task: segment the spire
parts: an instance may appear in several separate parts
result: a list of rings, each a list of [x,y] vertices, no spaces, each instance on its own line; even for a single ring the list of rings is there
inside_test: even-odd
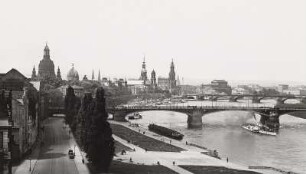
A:
[[[46,42],[46,45],[44,49],[44,59],[50,59],[50,51],[48,46]]]
[[[57,78],[58,80],[62,80],[61,75],[60,69],[58,65],[57,74]]]
[[[143,60],[142,68],[145,69],[146,67],[145,56]]]
[[[99,69],[98,76],[98,81],[101,82],[101,78],[100,71]]]
[[[171,68],[173,67],[174,69],[174,64],[173,59],[172,57]]]
[[[37,77],[36,74],[35,66],[34,65],[32,72],[31,80],[32,79],[33,80]]]
[[[175,72],[174,67],[174,63],[172,58],[171,67],[170,65],[169,79],[170,91],[172,94],[172,89],[173,91],[176,86]]]
[[[92,70],[92,80],[94,80],[95,79],[94,74],[94,70]]]

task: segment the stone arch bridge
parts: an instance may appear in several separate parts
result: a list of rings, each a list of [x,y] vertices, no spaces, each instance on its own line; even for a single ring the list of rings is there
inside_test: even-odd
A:
[[[267,107],[256,107],[234,106],[125,106],[127,107],[122,107],[108,108],[107,111],[113,115],[113,119],[117,121],[126,121],[125,118],[128,114],[136,112],[147,111],[171,111],[183,113],[188,116],[187,123],[188,123],[188,127],[192,128],[201,127],[202,125],[202,116],[209,113],[223,111],[248,111],[255,112],[261,115],[261,121],[263,124],[268,123],[275,127],[279,128],[279,117],[284,114],[300,111],[305,111],[306,113],[306,108],[289,108]]]

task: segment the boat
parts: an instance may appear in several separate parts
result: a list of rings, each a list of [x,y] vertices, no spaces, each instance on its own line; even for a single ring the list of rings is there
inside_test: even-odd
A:
[[[250,124],[246,125],[242,125],[242,129],[243,128],[254,133],[259,133],[260,128],[258,126]]]
[[[184,135],[174,130],[164,127],[154,124],[150,124],[148,127],[150,131],[154,132],[160,135],[168,137],[174,139],[178,140],[182,140]]]
[[[247,125],[242,125],[242,129],[243,128],[251,132],[261,134],[275,136],[277,135],[277,133],[268,128],[264,126],[256,125],[249,124]]]
[[[270,135],[275,136],[278,134],[276,132],[264,130],[262,129],[260,129],[259,132],[261,134]]]
[[[142,117],[142,115],[137,112],[136,113],[132,114],[134,115],[128,116],[128,119],[132,120],[133,119],[141,119]]]

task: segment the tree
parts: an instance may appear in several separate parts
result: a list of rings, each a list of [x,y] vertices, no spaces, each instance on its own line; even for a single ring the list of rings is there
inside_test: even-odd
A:
[[[75,127],[76,126],[71,123],[74,123],[74,118],[77,114],[77,112],[79,108],[80,103],[78,98],[75,96],[73,88],[70,86],[68,86],[65,99],[65,121],[67,125],[68,123],[73,131]]]
[[[96,88],[95,99],[92,99],[90,95],[85,95],[82,105],[82,109],[85,110],[82,116],[84,120],[85,130],[85,135],[83,136],[84,148],[87,153],[88,158],[93,164],[99,172],[107,172],[114,155],[114,140],[112,136],[112,131],[109,124],[107,120],[108,115],[106,111],[105,106],[104,90],[102,87]]]

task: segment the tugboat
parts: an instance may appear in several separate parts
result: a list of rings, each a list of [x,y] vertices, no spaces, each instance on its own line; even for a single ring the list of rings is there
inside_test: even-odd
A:
[[[260,128],[258,126],[250,124],[246,125],[242,125],[242,129],[243,128],[254,133],[259,133]]]
[[[250,124],[246,125],[242,125],[242,129],[243,128],[254,133],[257,133],[267,135],[275,136],[278,134],[274,131],[276,130],[271,129],[265,125],[261,124],[260,122],[256,120],[255,114],[254,113],[254,118],[257,124],[256,125]]]
[[[261,134],[269,135],[276,136],[277,134],[277,133],[273,131],[273,130],[266,126],[261,126],[259,132]]]
[[[135,119],[141,119],[142,117],[142,115],[137,112],[135,113],[131,116],[128,116],[128,119],[132,120]]]
[[[182,140],[184,135],[178,132],[165,127],[160,126],[155,124],[150,124],[148,127],[150,131],[154,132],[161,135],[174,139],[178,140]]]
[[[277,133],[268,128],[264,126],[262,126],[249,124],[247,125],[242,125],[242,129],[243,128],[254,133],[257,133],[267,135],[276,136],[277,134]]]

